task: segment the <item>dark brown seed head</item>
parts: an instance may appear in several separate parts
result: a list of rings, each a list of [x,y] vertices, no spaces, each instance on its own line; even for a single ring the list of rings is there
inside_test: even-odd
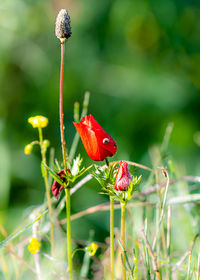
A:
[[[71,36],[72,32],[71,33],[70,17],[66,10],[62,8],[58,14],[56,21],[55,33],[58,38],[62,41],[62,40],[67,39]]]

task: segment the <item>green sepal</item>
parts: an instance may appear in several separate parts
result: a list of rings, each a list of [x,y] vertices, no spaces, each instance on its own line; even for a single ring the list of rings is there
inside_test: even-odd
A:
[[[128,202],[132,197],[137,188],[137,187],[141,180],[142,176],[141,174],[137,179],[137,177],[133,177],[133,178],[127,191],[126,192],[126,202]]]
[[[53,178],[55,180],[61,185],[66,186],[66,182],[57,175],[58,174],[54,172],[54,170],[49,167],[45,164],[43,162],[43,164],[46,168]],[[61,176],[65,177],[64,174]]]
[[[92,167],[93,165],[90,166],[86,168],[84,166],[81,170],[80,168],[81,162],[82,164],[82,158],[81,160],[79,155],[74,161],[75,162],[73,163],[78,165],[76,166],[77,170],[75,174],[74,175],[70,172],[66,172],[66,174],[62,174],[62,178],[58,175],[57,174],[58,171],[56,172],[51,168],[45,164],[43,162],[44,167],[46,167],[46,168],[50,174],[53,178],[55,180],[61,185],[65,188],[71,188],[75,181]],[[69,166],[71,167],[69,168],[73,170],[73,166]]]

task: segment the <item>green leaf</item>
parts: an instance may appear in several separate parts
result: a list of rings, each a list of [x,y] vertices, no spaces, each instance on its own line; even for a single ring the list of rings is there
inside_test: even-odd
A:
[[[47,173],[46,167],[45,167],[43,162],[41,162],[41,169],[42,177],[46,177]]]
[[[121,253],[121,260],[124,267],[127,272],[128,272],[128,270],[125,263],[124,264],[123,255]]]
[[[52,169],[45,164],[43,162],[43,164],[47,169],[49,173],[50,173],[54,180],[56,180],[59,184],[64,186],[65,184],[66,186],[66,182],[63,181],[53,170],[54,169]]]
[[[126,202],[128,202],[132,197],[137,188],[137,187],[141,180],[142,176],[141,174],[138,179],[137,177],[133,178],[133,179],[127,192]]]
[[[34,221],[27,225],[23,228],[17,232],[11,235],[7,238],[4,240],[0,242],[0,248],[1,248],[7,244],[8,242],[12,240],[18,236],[26,230],[30,228],[33,224],[42,218],[48,211],[49,210],[45,210],[41,215],[37,217]]]

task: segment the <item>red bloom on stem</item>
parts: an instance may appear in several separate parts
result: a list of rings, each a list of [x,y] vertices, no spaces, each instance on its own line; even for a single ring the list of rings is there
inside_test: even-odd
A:
[[[83,143],[85,149],[88,155],[92,160],[97,161],[103,161],[106,157],[111,157],[115,154],[117,150],[117,146],[115,142],[112,137],[108,134],[103,129],[97,122],[92,115],[88,115],[90,116],[83,117],[80,123],[75,123],[74,121],[74,124],[80,136]]]
[[[125,161],[120,161],[120,163],[115,179],[115,190],[120,191],[127,191],[130,185],[131,179],[132,181],[131,176],[129,172],[128,163]]]
[[[63,188],[63,186],[55,180],[54,179],[52,186],[52,192],[53,196],[57,199],[59,198],[59,195],[61,191]],[[64,170],[60,170],[57,174],[61,179],[63,179],[66,177],[62,176],[66,174]],[[67,169],[67,172],[70,173],[70,171],[71,170]]]

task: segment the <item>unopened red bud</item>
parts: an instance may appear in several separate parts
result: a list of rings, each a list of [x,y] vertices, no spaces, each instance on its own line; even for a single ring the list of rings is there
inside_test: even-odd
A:
[[[128,166],[128,163],[125,161],[121,161],[115,178],[115,190],[120,191],[127,191],[130,185],[131,179],[132,181]]]
[[[63,188],[63,186],[55,180],[54,179],[52,186],[52,193],[55,198],[58,199],[61,191]],[[64,179],[66,174],[64,170],[60,170],[57,174],[61,179]],[[67,169],[67,172],[70,173],[70,171],[71,170]]]

